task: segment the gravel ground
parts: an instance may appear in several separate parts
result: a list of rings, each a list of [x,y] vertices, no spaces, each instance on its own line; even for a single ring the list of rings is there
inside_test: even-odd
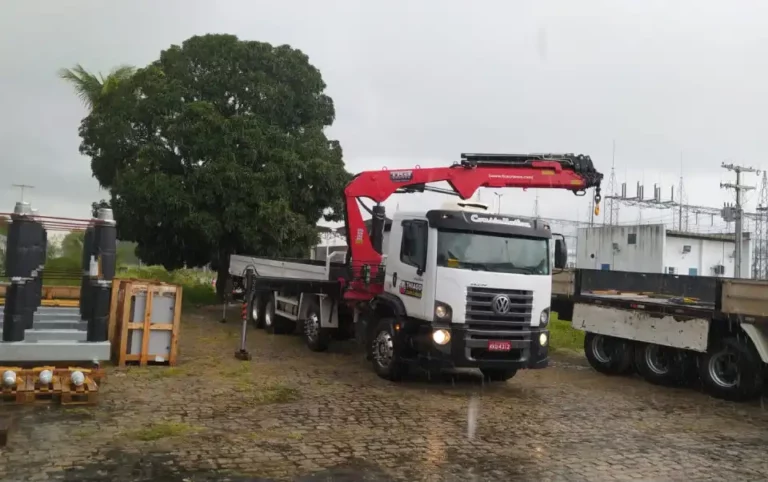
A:
[[[578,359],[556,357],[550,369],[522,372],[507,383],[484,385],[475,373],[461,373],[446,380],[430,380],[417,375],[396,385],[377,378],[354,345],[338,342],[329,353],[310,353],[296,336],[270,336],[261,331],[249,331],[250,363],[233,359],[240,329],[233,313],[232,323],[219,324],[216,310],[186,313],[182,328],[179,367],[109,369],[98,407],[65,409],[57,406],[19,407],[0,406],[0,414],[13,413],[16,425],[6,448],[0,450],[0,480],[130,481],[283,480],[316,481],[471,480],[764,480],[768,471],[768,416],[760,404],[738,405],[715,400],[692,390],[654,387],[639,379],[607,377],[593,372]]]

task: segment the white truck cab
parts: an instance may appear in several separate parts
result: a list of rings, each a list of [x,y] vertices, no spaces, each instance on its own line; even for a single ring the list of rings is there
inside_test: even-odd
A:
[[[555,245],[549,226],[540,220],[488,213],[471,203],[458,209],[441,209],[418,213],[397,212],[385,230],[383,246],[386,268],[383,299],[398,306],[398,315],[403,321],[400,331],[409,341],[402,345],[412,348],[411,356],[421,357],[443,366],[479,368],[493,379],[508,379],[520,368],[544,368],[548,362],[548,325],[551,297],[551,278],[554,265]],[[561,257],[566,245],[556,239]]]

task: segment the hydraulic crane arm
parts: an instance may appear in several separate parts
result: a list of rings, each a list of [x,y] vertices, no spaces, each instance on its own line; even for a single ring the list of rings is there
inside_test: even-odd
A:
[[[422,192],[428,183],[447,182],[454,193],[463,199],[468,199],[481,187],[504,188],[545,188],[569,190],[583,196],[588,188],[596,187],[595,198],[596,212],[601,199],[600,186],[603,175],[595,169],[589,156],[568,154],[462,154],[462,161],[449,167],[369,171],[358,174],[345,189],[346,226],[349,262],[353,272],[353,280],[350,286],[352,292],[346,297],[360,299],[382,291],[383,287],[361,281],[361,270],[365,265],[375,273],[383,260],[381,254],[374,246],[363,219],[358,200],[367,197],[379,204],[395,193]],[[383,211],[374,214],[383,217]]]

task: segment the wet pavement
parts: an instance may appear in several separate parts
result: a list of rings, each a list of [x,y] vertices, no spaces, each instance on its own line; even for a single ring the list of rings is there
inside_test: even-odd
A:
[[[0,407],[0,414],[14,414],[16,427],[6,448],[0,449],[0,480],[5,481],[246,481],[288,480],[311,481],[362,481],[427,480],[431,481],[590,480],[761,480],[768,475],[768,414],[759,403],[741,405],[715,400],[693,390],[655,387],[639,379],[607,377],[585,368],[580,359],[556,358],[553,368],[521,373],[507,383],[484,385],[473,373],[463,373],[452,379],[430,380],[418,375],[396,385],[376,377],[353,344],[337,343],[330,353],[309,353],[299,338],[249,331],[252,362],[240,362],[233,358],[240,329],[234,321],[221,326],[215,311],[186,314],[182,325],[179,367],[112,369],[102,389],[100,405],[92,408],[30,407]]]

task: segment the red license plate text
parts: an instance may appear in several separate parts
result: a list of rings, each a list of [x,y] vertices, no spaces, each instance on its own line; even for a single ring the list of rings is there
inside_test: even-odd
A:
[[[493,340],[488,342],[488,351],[495,351],[497,352],[502,351],[502,352],[511,350],[511,341],[497,341]]]

